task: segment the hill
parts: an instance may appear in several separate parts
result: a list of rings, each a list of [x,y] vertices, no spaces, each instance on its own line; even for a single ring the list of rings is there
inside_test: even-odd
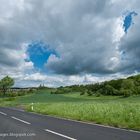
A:
[[[97,96],[104,95],[109,95],[122,96],[127,97],[131,95],[136,95],[140,94],[140,75],[135,75],[137,76],[132,76],[125,79],[120,79],[107,81],[100,83],[91,84],[87,85],[75,85],[64,87],[60,87],[54,92],[51,93],[54,94],[60,94],[74,92],[80,92],[81,96],[82,95],[86,94],[90,96],[94,94]]]

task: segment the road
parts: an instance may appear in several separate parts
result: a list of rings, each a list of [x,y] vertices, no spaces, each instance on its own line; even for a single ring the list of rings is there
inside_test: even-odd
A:
[[[138,132],[126,130],[109,127],[104,126],[95,124],[89,124],[76,121],[67,120],[49,116],[41,115],[33,113],[25,112],[25,111],[12,108],[8,108],[0,107],[0,140],[140,140],[140,132]]]

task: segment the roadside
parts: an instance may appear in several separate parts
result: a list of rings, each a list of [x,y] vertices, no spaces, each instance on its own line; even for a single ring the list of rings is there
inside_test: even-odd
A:
[[[29,112],[33,112],[41,114],[48,115],[69,119],[92,123],[101,124],[108,126],[113,126],[113,127],[129,129],[140,131],[140,97],[138,96],[130,97],[126,98],[114,97],[108,96],[110,97],[88,97],[86,98],[82,97],[76,93],[72,94],[57,95],[53,95],[45,92],[23,96],[14,98],[14,99],[9,98],[2,100],[0,98],[0,105],[3,106],[14,107],[15,109],[19,109],[24,110]],[[32,101],[33,103],[33,111],[32,108]]]

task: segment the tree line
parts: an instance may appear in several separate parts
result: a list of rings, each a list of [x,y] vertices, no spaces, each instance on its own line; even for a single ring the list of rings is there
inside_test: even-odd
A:
[[[136,95],[140,94],[140,75],[135,75],[137,76],[132,76],[125,79],[120,79],[107,81],[100,83],[91,84],[87,85],[75,85],[64,87],[60,87],[54,92],[52,93],[56,94],[60,94],[74,92],[80,92],[80,95],[84,95],[86,94],[90,96],[94,95],[98,96],[103,95],[107,95],[122,96],[127,97],[131,95]]]
[[[1,96],[5,96],[8,97],[6,96],[11,97],[22,96],[27,94],[34,93],[36,90],[37,89],[32,87],[28,88],[12,88],[13,85],[14,87],[14,83],[15,83],[13,78],[9,77],[10,76],[6,76],[0,80],[0,94]]]

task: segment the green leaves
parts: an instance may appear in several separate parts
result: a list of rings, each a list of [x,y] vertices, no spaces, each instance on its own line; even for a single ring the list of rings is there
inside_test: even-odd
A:
[[[8,76],[4,77],[4,78],[0,80],[0,89],[2,89],[4,95],[5,95],[7,90],[14,85],[14,79]]]

